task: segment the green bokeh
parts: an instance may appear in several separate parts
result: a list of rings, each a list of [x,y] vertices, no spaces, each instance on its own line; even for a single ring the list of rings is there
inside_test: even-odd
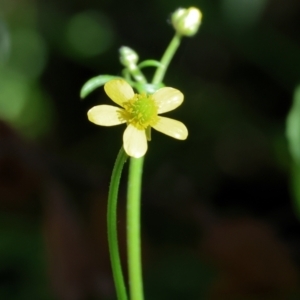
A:
[[[65,32],[65,37],[68,44],[68,50],[74,53],[75,55],[85,57],[93,57],[101,54],[108,50],[111,47],[114,40],[114,34],[111,22],[107,17],[99,12],[93,11],[85,11],[71,17],[66,27]]]

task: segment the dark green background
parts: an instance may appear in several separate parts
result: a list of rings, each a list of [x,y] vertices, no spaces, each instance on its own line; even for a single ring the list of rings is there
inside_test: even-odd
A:
[[[88,122],[86,113],[93,105],[110,102],[101,87],[82,102],[79,97],[80,88],[91,77],[102,74],[120,75],[122,69],[118,59],[119,46],[129,46],[139,53],[140,60],[160,58],[173,35],[173,30],[169,20],[172,12],[179,7],[198,6],[203,12],[203,22],[199,32],[194,38],[185,38],[171,64],[164,83],[182,91],[186,97],[183,106],[167,115],[186,123],[190,136],[182,143],[154,131],[146,157],[143,181],[142,217],[145,285],[146,299],[229,299],[297,299],[300,240],[297,206],[291,185],[292,162],[285,135],[286,118],[293,101],[293,94],[300,78],[300,3],[296,0],[250,0],[146,1],[9,0],[0,2],[0,117],[3,121],[0,132],[0,299],[114,299],[105,234],[105,216],[106,196],[111,169],[121,144],[124,126],[104,128]],[[127,166],[125,166],[120,195],[120,230],[125,228],[124,210]],[[124,235],[121,235],[121,247],[125,257]],[[150,68],[145,71],[150,80],[154,70]]]

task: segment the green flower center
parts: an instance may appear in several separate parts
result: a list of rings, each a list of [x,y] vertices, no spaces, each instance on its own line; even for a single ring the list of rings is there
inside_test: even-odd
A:
[[[158,120],[157,111],[158,109],[156,104],[151,95],[141,94],[136,94],[133,98],[123,103],[124,110],[120,111],[120,117],[125,120],[129,124],[134,125],[137,129],[144,130],[148,127],[154,125]]]

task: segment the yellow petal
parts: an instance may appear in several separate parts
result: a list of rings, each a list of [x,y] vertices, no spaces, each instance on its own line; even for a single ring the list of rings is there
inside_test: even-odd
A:
[[[111,126],[116,125],[127,122],[125,121],[126,120],[122,121],[119,119],[119,112],[121,109],[117,107],[108,105],[101,105],[91,108],[88,112],[88,120],[98,125],[105,126]]]
[[[104,89],[109,98],[116,103],[121,106],[123,106],[122,103],[131,99],[134,97],[134,92],[132,88],[125,80],[121,79],[115,79],[108,82],[104,85]]]
[[[164,113],[173,110],[182,104],[184,97],[184,96],[179,90],[169,87],[165,87],[156,91],[152,96],[158,107],[158,113]]]
[[[188,131],[185,125],[182,123],[176,120],[164,117],[159,117],[159,120],[155,126],[152,126],[154,129],[172,137],[180,140],[184,140],[186,139],[188,135]]]
[[[137,158],[144,156],[147,150],[147,141],[146,137],[145,130],[140,130],[135,127],[132,125],[128,125],[123,135],[123,140],[125,152],[130,156]]]

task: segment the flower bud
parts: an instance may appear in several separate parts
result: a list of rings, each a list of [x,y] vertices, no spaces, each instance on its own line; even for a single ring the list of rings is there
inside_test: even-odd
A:
[[[139,58],[136,52],[132,49],[128,47],[124,46],[119,49],[120,55],[120,61],[123,66],[128,67],[132,65],[136,65],[136,62],[137,64]]]
[[[201,11],[195,7],[191,7],[187,9],[180,8],[175,11],[172,15],[171,19],[173,26],[178,34],[182,35],[183,36],[192,36],[196,34],[201,23],[202,15]]]

